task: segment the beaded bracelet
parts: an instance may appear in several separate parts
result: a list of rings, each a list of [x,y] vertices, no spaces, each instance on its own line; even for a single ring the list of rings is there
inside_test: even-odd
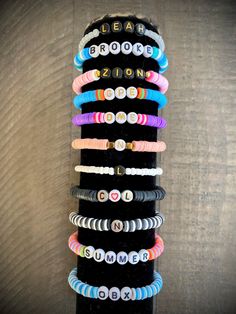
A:
[[[162,276],[158,273],[154,271],[154,281],[149,285],[139,288],[134,288],[124,287],[120,289],[116,287],[108,288],[104,286],[97,287],[89,285],[79,280],[77,276],[77,268],[74,268],[70,273],[68,279],[69,284],[72,289],[77,293],[83,296],[96,299],[105,300],[109,297],[112,301],[116,301],[120,299],[126,301],[131,300],[135,301],[136,300],[143,300],[147,298],[150,298],[154,296],[159,293],[163,285]]]
[[[155,236],[155,243],[153,247],[149,249],[142,249],[138,252],[134,251],[127,253],[122,251],[116,254],[114,251],[108,251],[106,252],[102,249],[96,249],[92,246],[86,246],[81,244],[78,240],[78,231],[74,232],[69,238],[68,243],[69,248],[77,255],[89,259],[93,258],[96,262],[100,262],[104,261],[109,264],[112,264],[116,262],[121,265],[125,265],[128,261],[131,264],[136,264],[140,261],[145,262],[156,259],[163,253],[164,249],[164,243],[161,237],[157,233]]]
[[[87,124],[102,124],[100,123],[112,124],[116,121],[119,124],[123,124],[127,121],[130,124],[136,124],[153,127],[160,128],[165,128],[167,124],[166,120],[164,118],[152,115],[142,114],[138,114],[134,112],[131,112],[127,114],[122,111],[120,111],[115,114],[111,112],[93,112],[82,114],[75,115],[72,119],[72,123],[76,126],[79,126]]]
[[[137,98],[136,99],[144,100],[142,99],[153,101],[158,104],[158,109],[164,108],[167,103],[167,99],[165,95],[160,92],[156,90],[149,89],[138,87],[131,86],[127,88],[121,87],[117,87],[116,89],[108,88],[104,90],[102,89],[93,90],[84,92],[79,95],[75,96],[73,100],[73,103],[76,109],[80,109],[81,111],[81,106],[86,103],[98,101],[112,100],[115,98],[119,99],[123,99],[127,97],[131,99]]]
[[[136,141],[128,142],[126,143],[123,139],[119,139],[114,142],[109,142],[109,140],[107,139],[85,138],[83,139],[76,139],[72,141],[72,147],[75,149],[92,149],[103,150],[114,149],[118,151],[122,151],[126,149],[137,152],[161,152],[165,151],[166,147],[166,146],[165,142],[159,141],[155,142],[141,141]]]
[[[147,58],[151,58],[157,61],[159,68],[159,73],[164,73],[168,68],[168,60],[164,52],[163,52],[158,48],[154,46],[147,45],[143,46],[142,44],[138,42],[133,45],[130,42],[126,41],[121,44],[116,41],[114,41],[109,44],[105,43],[101,43],[100,45],[93,45],[88,48],[84,48],[78,52],[74,58],[74,65],[77,70],[82,71],[83,63],[88,60],[92,58],[96,58],[100,55],[102,56],[106,56],[110,53],[117,56],[120,52],[126,55],[132,53],[136,56],[142,55]]]
[[[161,200],[165,197],[166,193],[164,189],[163,188],[159,186],[154,190],[149,191],[125,190],[121,192],[119,190],[115,189],[114,189],[109,192],[105,190],[99,190],[81,189],[78,185],[71,187],[70,192],[72,196],[78,199],[84,200],[92,202],[105,202],[109,200],[113,202],[117,202],[120,200],[127,202],[135,201],[142,202]]]
[[[107,23],[103,23],[100,27],[100,29],[95,29],[84,36],[81,40],[79,44],[79,50],[82,50],[88,42],[92,39],[97,37],[101,34],[104,35],[112,33],[110,32],[118,33],[122,31],[123,30],[128,33],[135,33],[139,36],[146,36],[152,39],[157,43],[160,50],[163,51],[165,50],[165,46],[163,38],[157,33],[153,31],[146,29],[145,25],[141,23],[134,24],[132,21],[127,21],[123,24],[119,21],[114,21],[111,25],[111,26]]]
[[[117,220],[106,219],[102,219],[87,217],[78,214],[74,212],[70,212],[69,219],[71,223],[78,227],[90,229],[95,231],[99,231],[128,232],[132,232],[142,230],[146,230],[158,228],[162,225],[164,221],[164,216],[160,213],[156,213],[155,217],[151,217],[140,219],[141,218],[131,220],[127,220],[123,221],[116,219]]]
[[[162,175],[163,171],[162,168],[149,168],[151,169],[145,168],[126,168],[120,165],[119,165],[115,167],[102,167],[90,166],[78,165],[76,166],[75,167],[75,171],[78,172],[90,173],[97,174],[101,174],[101,175],[105,174],[121,176],[126,175],[132,175],[151,176]]]
[[[134,71],[133,69],[129,68],[125,68],[124,71],[121,68],[117,67],[111,70],[106,67],[100,71],[96,69],[87,71],[74,79],[72,86],[74,92],[79,95],[82,91],[82,87],[85,85],[98,80],[101,78],[108,79],[112,76],[114,78],[120,79],[123,77],[129,79],[133,79],[135,75],[139,79],[144,79],[149,82],[154,84],[159,87],[159,91],[164,94],[168,89],[168,85],[169,85],[168,81],[165,77],[158,73],[150,70],[146,72],[142,69],[139,68]]]

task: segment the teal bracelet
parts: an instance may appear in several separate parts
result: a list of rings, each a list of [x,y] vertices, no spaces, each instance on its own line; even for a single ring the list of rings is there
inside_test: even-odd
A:
[[[159,293],[163,285],[163,281],[161,276],[158,272],[154,272],[154,281],[149,285],[139,288],[134,288],[124,287],[120,289],[116,287],[108,288],[104,286],[96,287],[97,286],[92,286],[79,280],[77,276],[77,268],[74,268],[70,273],[68,278],[68,282],[71,288],[77,293],[85,297],[96,299],[105,300],[108,298],[113,301],[116,301],[120,299],[124,301],[133,300],[133,301],[138,300],[143,300],[147,298],[151,298]]]

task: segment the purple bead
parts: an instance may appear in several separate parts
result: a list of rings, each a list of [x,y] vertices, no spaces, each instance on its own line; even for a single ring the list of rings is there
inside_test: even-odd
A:
[[[152,115],[147,115],[147,121],[146,125],[153,127],[160,128],[165,128],[167,124],[166,120],[165,119],[161,117],[157,117]]]

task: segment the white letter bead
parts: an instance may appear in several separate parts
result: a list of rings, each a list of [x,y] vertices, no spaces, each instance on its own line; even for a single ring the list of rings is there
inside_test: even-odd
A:
[[[116,254],[112,251],[108,251],[105,255],[105,259],[106,263],[111,264],[113,264],[116,260]]]
[[[120,43],[115,41],[113,42],[111,42],[109,48],[111,53],[115,55],[119,53],[120,51]]]
[[[140,261],[145,262],[149,260],[149,255],[150,255],[148,251],[144,249],[141,249],[139,252]]]
[[[113,100],[115,97],[115,93],[113,89],[112,88],[108,88],[104,90],[104,96],[106,100]]]
[[[130,288],[128,287],[123,287],[121,290],[121,299],[125,301],[127,301],[131,299],[131,296],[132,292]]]
[[[126,147],[126,142],[124,140],[120,139],[116,140],[114,144],[114,148],[118,151],[123,151]]]
[[[109,54],[109,45],[106,43],[102,43],[99,45],[99,49],[100,55],[105,56]]]
[[[121,194],[119,190],[115,189],[114,189],[110,191],[109,196],[109,200],[111,200],[113,202],[118,202],[120,200],[121,196]]]
[[[116,98],[121,99],[122,99],[126,97],[126,89],[123,87],[117,87],[115,90],[115,94]]]
[[[142,44],[140,43],[136,43],[133,45],[133,49],[132,50],[134,55],[139,56],[142,54],[143,54],[144,50],[144,48]]]
[[[95,250],[93,246],[87,246],[86,248],[85,246],[84,252],[84,256],[89,259],[93,257],[94,253]]]
[[[100,286],[102,287],[99,287],[98,292],[98,297],[100,300],[104,300],[108,298],[109,292],[108,288],[104,286]]]
[[[122,124],[126,122],[127,117],[125,112],[121,111],[120,111],[116,113],[116,121],[117,123]]]
[[[153,53],[153,50],[152,46],[148,45],[146,45],[145,47],[144,45],[144,50],[143,55],[147,58],[151,57]]]
[[[115,117],[114,113],[110,112],[106,112],[104,115],[104,119],[107,124],[111,124],[114,123],[115,119]]]
[[[138,119],[138,115],[134,112],[130,112],[129,114],[128,112],[127,119],[128,123],[133,124],[137,123]]]
[[[124,190],[121,195],[122,200],[126,202],[131,202],[133,199],[133,192],[129,190]]]
[[[126,55],[130,54],[132,51],[132,44],[130,42],[126,41],[122,43],[121,48],[122,53]]]
[[[133,265],[138,263],[140,258],[138,253],[134,251],[131,251],[128,256],[129,260],[130,263],[133,264]]]
[[[97,198],[99,202],[105,202],[109,199],[109,195],[107,191],[105,190],[99,190],[97,194]]]
[[[127,263],[129,259],[128,256],[129,255],[125,252],[122,251],[118,253],[117,256],[117,262],[121,265],[123,265]]]
[[[103,261],[105,257],[105,253],[103,249],[96,249],[94,253],[94,260],[98,262],[102,262]]]
[[[133,99],[137,97],[138,91],[137,93],[137,88],[132,86],[130,86],[127,90],[127,97],[131,99]]]
[[[99,49],[97,45],[92,45],[89,49],[89,51],[90,55],[94,58],[98,57],[99,53]]]
[[[120,297],[120,290],[116,287],[112,287],[109,291],[109,298],[114,301],[117,301]]]
[[[123,230],[123,222],[119,220],[114,220],[111,224],[111,230],[114,232],[119,232]]]

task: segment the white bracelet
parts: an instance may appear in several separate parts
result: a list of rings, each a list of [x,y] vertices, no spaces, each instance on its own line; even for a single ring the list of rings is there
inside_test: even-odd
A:
[[[165,46],[163,38],[157,33],[153,31],[146,29],[146,28],[143,24],[139,23],[135,25],[130,21],[125,22],[123,26],[121,22],[117,21],[116,21],[111,24],[111,26],[107,23],[102,24],[99,31],[99,29],[95,29],[84,36],[81,40],[78,47],[80,51],[81,50],[82,50],[88,42],[94,38],[98,37],[101,34],[106,35],[104,34],[109,34],[111,31],[115,33],[119,32],[123,30],[126,32],[130,32],[131,33],[135,32],[138,36],[142,36],[143,35],[148,37],[154,40],[157,44],[160,50],[163,51],[165,50]]]
[[[78,165],[74,168],[76,172],[80,172],[98,174],[104,174],[121,176],[126,175],[133,175],[148,176],[152,176],[161,175],[164,173],[163,172],[162,168],[150,168],[152,169],[146,168],[126,168],[122,166],[110,167],[104,167],[90,166]]]

